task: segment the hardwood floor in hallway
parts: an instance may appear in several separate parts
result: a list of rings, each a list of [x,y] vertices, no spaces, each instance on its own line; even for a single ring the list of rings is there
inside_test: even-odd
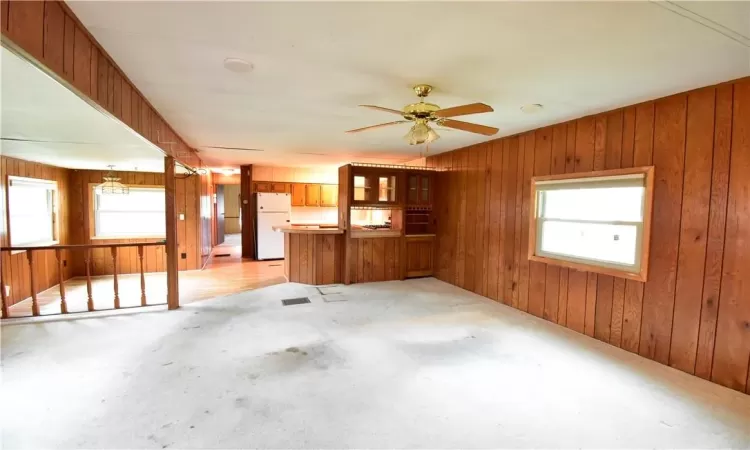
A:
[[[231,294],[287,282],[283,274],[283,260],[275,261],[251,261],[242,259],[239,235],[227,235],[224,243],[216,246],[203,270],[183,271],[179,273],[179,296],[181,305]],[[140,274],[118,275],[119,296],[121,308],[137,307],[141,305]],[[66,281],[64,287],[69,312],[87,312],[87,290],[85,277],[78,277]],[[92,277],[92,296],[96,310],[105,310],[114,309],[113,276],[108,276]],[[145,292],[147,305],[165,304],[166,300],[166,272],[156,272],[145,274]],[[60,314],[60,297],[59,286],[57,285],[38,294],[38,300],[41,316]],[[32,317],[30,298],[9,307],[9,317]]]

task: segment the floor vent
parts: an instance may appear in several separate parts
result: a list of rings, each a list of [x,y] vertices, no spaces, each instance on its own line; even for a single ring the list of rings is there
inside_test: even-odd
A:
[[[232,255],[228,253],[224,253],[226,254],[215,254],[214,257],[229,257]]]
[[[286,299],[282,300],[282,304],[285,306],[299,305],[302,304],[311,303],[310,299],[307,297],[299,297],[301,298],[296,298]]]

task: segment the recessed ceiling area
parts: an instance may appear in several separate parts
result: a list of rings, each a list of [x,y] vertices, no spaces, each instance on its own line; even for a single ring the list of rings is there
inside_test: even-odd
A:
[[[116,170],[158,172],[164,172],[164,153],[123,124],[88,103],[65,86],[32,64],[8,49],[2,47],[0,75],[0,86],[2,115],[0,122],[2,140],[0,150],[3,155],[65,168],[103,170],[113,164]]]
[[[209,166],[230,166],[248,162],[284,165],[336,164],[349,161],[400,162],[419,157],[425,146],[409,146],[402,138],[410,123],[353,134],[344,131],[395,120],[392,115],[358,107],[361,103],[398,109],[417,100],[410,87],[421,82],[435,86],[429,100],[445,108],[479,101],[491,105],[495,112],[468,116],[465,120],[501,129],[491,138],[459,131],[438,131],[442,138],[429,147],[432,154],[687,90],[750,75],[750,2],[476,2],[81,2],[71,1],[71,8],[139,89]],[[227,58],[239,58],[252,66],[252,71],[229,71],[223,65]],[[532,114],[522,112],[521,106],[540,103],[544,108]]]

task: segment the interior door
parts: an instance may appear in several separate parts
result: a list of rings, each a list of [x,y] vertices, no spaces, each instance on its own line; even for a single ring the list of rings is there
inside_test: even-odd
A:
[[[224,192],[224,185],[216,185],[217,225],[217,245],[222,244],[225,239],[225,221],[224,219],[225,215]]]

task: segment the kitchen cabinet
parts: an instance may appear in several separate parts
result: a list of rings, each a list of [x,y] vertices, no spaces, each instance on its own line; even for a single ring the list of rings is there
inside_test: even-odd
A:
[[[366,205],[391,205],[400,203],[402,200],[398,192],[398,187],[402,176],[387,169],[379,169],[371,168],[365,171],[355,172],[352,177],[353,195],[352,200],[352,204]]]
[[[305,206],[320,206],[320,202],[321,186],[318,184],[305,184]]]
[[[254,182],[254,192],[267,193],[271,192],[271,183],[269,182]]]
[[[321,206],[326,207],[333,207],[337,206],[338,202],[338,185],[333,185],[325,184],[320,187],[321,202]]]
[[[271,182],[273,183],[270,183],[270,188],[272,193],[289,193],[291,192],[290,183]]]
[[[291,206],[305,206],[306,202],[305,201],[306,197],[305,190],[305,185],[296,183],[291,185]]]
[[[406,236],[406,278],[430,276],[433,274],[434,244],[434,236],[414,236],[412,237]]]
[[[432,206],[432,185],[433,177],[429,174],[420,174],[412,173],[407,176],[407,205],[414,206]]]

